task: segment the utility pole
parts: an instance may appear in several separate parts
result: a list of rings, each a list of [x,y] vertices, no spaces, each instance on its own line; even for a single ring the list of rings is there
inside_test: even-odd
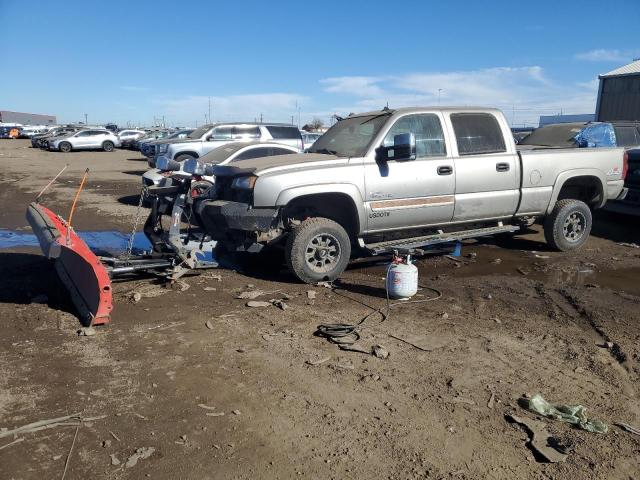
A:
[[[294,125],[294,115],[291,115],[291,124]]]
[[[85,125],[88,125],[87,118],[88,118],[88,114],[86,113],[84,113],[85,121]]]
[[[212,123],[211,116],[211,99],[209,95],[208,100],[208,115],[209,123]]]
[[[264,114],[260,113],[260,123],[263,123],[263,115]]]
[[[440,87],[438,90],[438,107],[440,104],[441,96],[441,92],[442,90]]]

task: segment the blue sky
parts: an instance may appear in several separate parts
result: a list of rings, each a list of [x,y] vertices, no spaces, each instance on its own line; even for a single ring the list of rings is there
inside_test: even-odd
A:
[[[298,110],[302,124],[316,116],[328,123],[330,115],[381,108],[388,102],[391,107],[435,104],[452,105],[488,105],[501,107],[514,124],[537,123],[538,114],[594,112],[598,76],[640,56],[637,28],[640,23],[639,0],[510,2],[506,1],[323,1],[319,2],[248,0],[242,2],[192,1],[21,1],[0,0],[0,38],[4,49],[0,59],[0,109],[56,114],[60,121],[81,121],[87,112],[90,122],[150,123],[162,115],[170,125],[192,125],[204,122],[211,96],[213,120],[252,120],[262,115],[266,121],[297,121]]]

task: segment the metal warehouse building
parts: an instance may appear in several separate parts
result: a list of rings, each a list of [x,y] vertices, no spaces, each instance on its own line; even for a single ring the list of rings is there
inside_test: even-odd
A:
[[[600,81],[596,109],[596,119],[600,121],[623,120],[640,120],[640,58],[628,64],[598,77]]]
[[[0,122],[5,123],[16,123],[26,125],[45,125],[56,124],[56,116],[48,115],[17,112],[0,110]]]

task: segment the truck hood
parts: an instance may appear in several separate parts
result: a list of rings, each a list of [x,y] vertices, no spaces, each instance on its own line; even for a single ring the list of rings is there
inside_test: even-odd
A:
[[[177,138],[173,138],[171,139],[160,139],[149,142],[155,145],[164,144],[168,144],[189,143],[198,143],[202,141],[201,139],[193,139],[185,138],[181,139]]]
[[[348,162],[348,158],[342,158],[332,155],[307,153],[305,154],[297,154],[277,155],[246,160],[235,163],[232,161],[229,165],[215,167],[214,173],[228,176],[254,174],[259,175],[266,173],[276,172],[299,169],[311,166],[334,165],[337,163],[344,163]]]

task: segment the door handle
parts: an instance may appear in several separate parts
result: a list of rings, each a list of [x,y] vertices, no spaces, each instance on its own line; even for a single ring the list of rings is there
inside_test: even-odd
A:
[[[439,175],[451,175],[453,172],[453,167],[449,166],[439,166],[437,169],[438,176]]]
[[[510,170],[510,164],[508,163],[497,163],[496,166],[496,171],[499,172],[506,172]]]

